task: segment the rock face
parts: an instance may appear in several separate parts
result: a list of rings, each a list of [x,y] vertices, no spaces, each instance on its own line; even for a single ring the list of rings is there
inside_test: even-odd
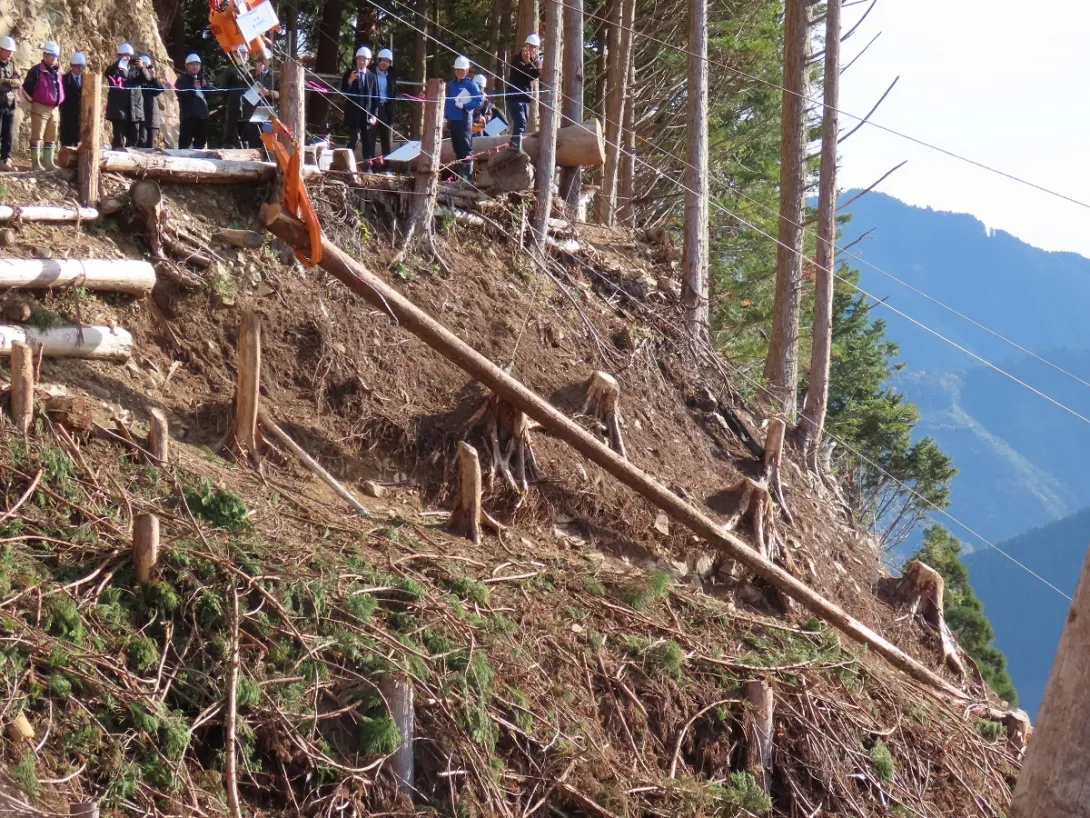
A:
[[[131,42],[137,54],[148,53],[158,69],[158,76],[173,83],[175,72],[159,34],[157,19],[151,2],[144,0],[0,0],[0,35],[11,35],[19,45],[14,58],[22,74],[40,61],[42,44],[51,38],[61,46],[62,71],[66,71],[71,53],[82,50],[88,57],[88,71],[100,73],[114,61],[116,45],[125,40]],[[177,105],[173,94],[167,93],[159,96],[164,108],[163,134],[173,139],[177,129]],[[25,125],[17,127],[16,153],[29,137],[29,106],[20,101],[16,122],[24,121]]]

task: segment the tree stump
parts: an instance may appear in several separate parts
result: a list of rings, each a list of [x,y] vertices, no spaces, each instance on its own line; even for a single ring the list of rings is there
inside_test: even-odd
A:
[[[14,744],[18,744],[26,742],[28,743],[33,741],[36,735],[35,730],[25,713],[21,713],[15,717],[9,725],[9,736]]]
[[[768,560],[775,560],[781,552],[775,517],[776,511],[767,483],[742,475],[735,483],[728,487],[727,492],[742,492],[737,508],[725,524],[725,528],[729,531],[734,529],[747,516],[751,519],[752,529],[757,551]]]
[[[25,436],[29,434],[33,422],[34,406],[34,352],[29,345],[15,340],[11,347],[11,410],[15,425],[19,433]]]
[[[747,681],[744,685],[746,705],[743,727],[747,743],[746,762],[746,771],[750,773],[766,793],[770,791],[773,769],[773,740],[774,695],[767,681]]]
[[[141,222],[153,258],[163,263],[160,268],[165,275],[184,285],[197,286],[204,280],[180,269],[175,262],[204,270],[210,267],[214,261],[224,261],[204,241],[185,230],[172,224],[167,213],[159,184],[152,179],[139,179],[130,186],[129,193],[137,217]]]
[[[481,528],[482,522],[499,535],[506,528],[482,509],[482,483],[481,470],[477,450],[463,440],[458,443],[459,486],[456,504],[450,519],[450,525],[477,544],[481,543]]]
[[[529,155],[522,151],[508,147],[489,159],[489,173],[494,191],[502,193],[519,192],[533,189],[535,177],[533,164]]]
[[[141,514],[136,516],[133,522],[133,559],[137,581],[144,585],[151,582],[158,558],[159,544],[159,518],[153,514]]]
[[[528,481],[538,479],[537,465],[532,446],[530,434],[539,425],[505,399],[492,392],[469,421],[468,427],[471,431],[478,423],[485,426],[485,438],[492,454],[488,469],[490,483],[494,479],[496,472],[500,472],[512,489],[521,494],[528,489]]]
[[[332,160],[330,170],[343,172],[347,174],[347,178],[354,183],[358,183],[357,168],[356,158],[353,150],[346,148],[339,148],[333,150]]]
[[[587,397],[581,412],[597,419],[605,428],[608,434],[610,447],[622,457],[628,459],[622,433],[619,400],[620,392],[618,383],[614,377],[604,372],[594,372],[587,384]]]
[[[390,715],[397,725],[400,738],[399,746],[389,759],[399,794],[411,799],[415,793],[414,776],[414,743],[415,735],[414,712],[414,690],[411,678],[403,674],[385,677],[379,687],[386,701]]]
[[[153,407],[149,409],[149,421],[148,450],[158,465],[165,465],[169,460],[169,426],[166,414],[160,409]]]
[[[69,805],[69,816],[72,818],[98,818],[99,814],[99,806],[97,801],[77,801]]]
[[[240,460],[246,462],[258,472],[261,468],[261,458],[263,449],[258,427],[258,419],[260,400],[261,344],[261,328],[259,316],[253,310],[244,310],[241,316],[239,340],[238,369],[233,415],[225,442],[228,449]]]
[[[784,498],[781,480],[781,471],[784,441],[786,433],[786,421],[779,417],[770,419],[767,432],[763,458],[764,478],[768,483],[780,508],[789,524],[794,522]]]
[[[944,612],[944,580],[938,572],[918,560],[914,560],[905,566],[902,577],[896,583],[895,595],[903,602],[909,605],[910,615],[914,616],[918,615],[939,634],[944,662],[956,673],[960,676],[966,675],[966,667],[956,640],[945,621]]]

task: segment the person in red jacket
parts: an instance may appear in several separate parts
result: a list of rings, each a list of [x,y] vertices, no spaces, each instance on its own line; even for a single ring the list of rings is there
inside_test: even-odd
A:
[[[53,159],[54,147],[58,134],[58,109],[64,98],[64,91],[59,68],[60,49],[56,42],[50,41],[43,45],[41,62],[28,71],[22,86],[24,97],[31,102],[31,129],[30,146],[33,170],[52,170],[56,168]],[[42,141],[44,137],[44,157]]]

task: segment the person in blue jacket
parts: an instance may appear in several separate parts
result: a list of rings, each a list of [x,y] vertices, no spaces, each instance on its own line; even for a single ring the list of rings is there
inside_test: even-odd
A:
[[[444,116],[447,121],[452,144],[456,157],[460,160],[467,160],[471,155],[473,111],[482,105],[484,100],[481,90],[477,84],[467,76],[471,65],[467,56],[458,56],[454,63],[455,80],[447,84]],[[460,161],[456,167],[456,172],[466,180],[472,183],[473,177],[473,168],[472,161]]]

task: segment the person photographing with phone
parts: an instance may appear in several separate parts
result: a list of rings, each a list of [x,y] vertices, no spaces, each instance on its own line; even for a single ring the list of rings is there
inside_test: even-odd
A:
[[[512,132],[509,145],[516,150],[521,150],[522,141],[525,134],[533,95],[533,83],[539,79],[542,65],[542,59],[540,53],[540,36],[536,33],[529,33],[520,52],[511,62],[508,85],[512,89],[508,98],[508,111],[511,121]]]
[[[353,151],[361,142],[363,159],[372,159],[375,142],[370,130],[378,124],[379,103],[377,75],[369,69],[372,55],[371,49],[362,45],[355,53],[355,65],[342,76],[341,90],[349,99],[345,112],[345,125],[348,132],[348,140],[347,147]]]

